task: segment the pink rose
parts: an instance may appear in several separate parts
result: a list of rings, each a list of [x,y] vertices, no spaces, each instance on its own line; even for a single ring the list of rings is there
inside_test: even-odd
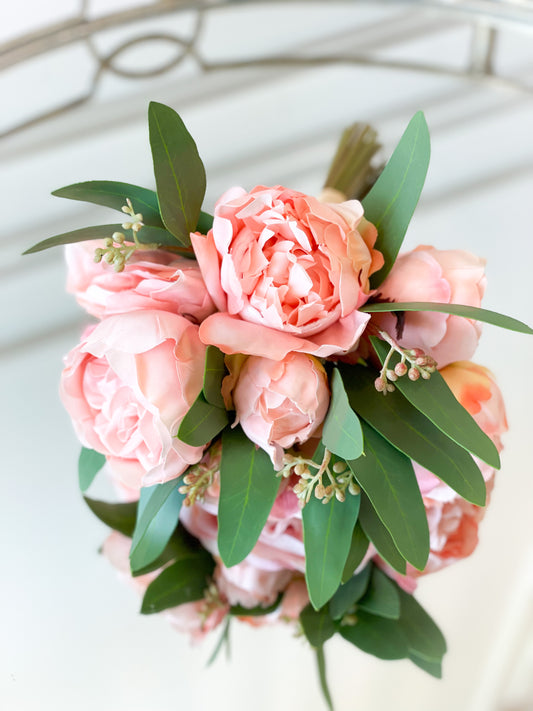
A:
[[[112,315],[138,310],[163,310],[181,315],[198,324],[216,309],[207,291],[196,262],[162,250],[138,250],[128,259],[122,272],[115,272],[112,266],[103,262],[95,263],[93,258],[96,247],[103,247],[103,241],[92,241],[68,245],[65,251],[68,270],[67,291],[74,294],[79,304],[92,315],[100,319]]]
[[[166,610],[162,614],[179,632],[189,634],[192,640],[197,641],[202,639],[207,633],[216,628],[225,617],[228,611],[228,606],[225,602],[213,607],[207,605],[205,600],[192,601]],[[162,568],[142,576],[132,577],[129,562],[129,553],[132,540],[114,530],[103,544],[102,549],[103,553],[119,573],[121,578],[137,590],[143,596],[149,584],[159,575]]]
[[[161,311],[138,311],[109,317],[86,331],[80,344],[66,356],[60,387],[62,401],[73,421],[74,427],[83,445],[104,454],[115,477],[127,489],[138,489],[178,477],[189,465],[199,462],[204,448],[190,446],[177,439],[176,434],[180,423],[202,388],[205,347],[198,338],[198,328],[181,316]]]
[[[246,560],[228,569],[220,563],[215,570],[215,581],[220,592],[230,605],[240,605],[249,609],[260,605],[266,607],[273,604],[279,595],[287,586],[292,578],[293,574],[291,570],[279,570],[273,571],[259,568]]]
[[[376,299],[400,302],[437,302],[480,307],[486,284],[484,269],[485,261],[465,251],[457,250],[440,250],[427,246],[421,246],[399,257],[376,295]],[[481,332],[481,326],[479,322],[461,317],[435,312],[405,312],[405,321],[397,340],[402,347],[409,348],[418,347],[436,360],[440,368],[452,362],[470,358],[476,349]],[[390,313],[372,315],[372,322],[393,336],[398,335],[396,317]]]
[[[308,440],[320,427],[329,407],[329,391],[326,372],[321,364],[314,357],[299,353],[290,353],[280,361],[257,356],[249,356],[241,370],[233,394],[237,417],[247,437],[268,453],[276,470],[282,469],[284,450]]]
[[[207,235],[193,234],[191,239],[207,288],[220,313],[208,317],[201,326],[200,337],[205,343],[216,345],[227,354],[244,353],[280,360],[292,350],[322,357],[348,351],[356,344],[369,318],[357,310],[369,297],[369,276],[383,265],[382,254],[373,248],[377,235],[376,228],[363,218],[363,208],[357,200],[337,204],[322,204],[317,199],[279,186],[271,188],[258,186],[248,193],[241,188],[233,188],[224,194],[216,204],[213,228]]]
[[[409,567],[408,575],[414,577],[436,571],[471,554],[478,543],[478,526],[486,511],[486,507],[479,507],[465,501],[447,485],[443,483],[433,474],[416,463],[413,464],[427,513],[430,536],[430,553],[427,565],[422,573]],[[501,436],[507,429],[506,415],[501,393],[489,370],[470,362],[457,362],[446,367],[440,372],[456,397],[501,451]],[[487,501],[494,484],[495,469],[475,458],[487,484]]]

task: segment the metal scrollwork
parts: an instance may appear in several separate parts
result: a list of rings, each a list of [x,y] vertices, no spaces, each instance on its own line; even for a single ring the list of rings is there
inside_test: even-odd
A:
[[[524,4],[517,0],[504,3],[493,0],[458,1],[452,4],[437,0],[404,1],[400,0],[373,0],[372,4],[414,7],[442,14],[471,26],[470,60],[464,68],[458,69],[444,64],[384,59],[375,54],[333,53],[315,54],[307,52],[237,59],[226,58],[218,60],[207,59],[202,53],[201,38],[205,17],[212,10],[238,6],[265,5],[277,5],[281,14],[284,8],[281,0],[259,3],[255,0],[206,0],[198,2],[183,0],[162,0],[94,18],[90,18],[90,0],[81,0],[79,12],[76,17],[0,45],[0,71],[42,55],[49,51],[83,41],[88,48],[95,63],[88,91],[64,104],[19,123],[0,134],[2,138],[89,102],[94,95],[104,75],[110,73],[128,79],[140,79],[162,75],[179,66],[187,58],[192,59],[203,73],[254,67],[312,67],[320,65],[347,64],[382,67],[474,79],[505,85],[520,91],[533,92],[533,87],[513,77],[503,77],[496,73],[493,60],[499,31],[533,34],[533,7],[531,3]],[[126,26],[137,27],[149,18],[173,15],[186,12],[194,15],[194,25],[189,37],[182,37],[170,32],[146,32],[123,41],[109,51],[103,52],[97,48],[95,40],[101,32]],[[120,66],[119,61],[130,50],[151,42],[168,45],[176,50],[174,55],[155,66],[137,69]],[[360,0],[338,0],[355,4]]]

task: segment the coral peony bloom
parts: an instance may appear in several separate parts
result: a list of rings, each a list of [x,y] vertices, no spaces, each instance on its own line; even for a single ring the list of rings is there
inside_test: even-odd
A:
[[[398,257],[387,278],[380,287],[376,298],[398,302],[437,302],[480,307],[486,284],[484,269],[485,261],[468,252],[459,250],[440,250],[427,246],[422,246]],[[436,360],[440,369],[452,362],[470,358],[476,350],[482,327],[479,322],[457,316],[434,312],[405,312],[403,327],[397,330],[396,317],[392,313],[373,314],[372,321],[392,335],[397,335],[399,344],[407,348],[419,348]]]
[[[471,554],[478,543],[478,525],[485,513],[486,508],[476,506],[465,501],[448,486],[440,481],[436,476],[416,463],[413,464],[426,509],[430,534],[430,553],[427,565],[423,573],[433,572]],[[471,362],[456,362],[444,368],[441,373],[452,391],[462,405],[466,408],[486,434],[492,439],[499,452],[502,448],[501,436],[507,429],[506,415],[501,393],[490,371]],[[495,469],[475,458],[487,484],[487,501],[494,484]],[[421,575],[418,571],[411,570],[410,575]]]
[[[180,632],[189,634],[192,640],[196,641],[200,640],[208,633],[217,627],[227,614],[229,606],[223,603],[213,609],[207,608],[204,599],[194,602],[186,603],[166,610],[161,614]],[[160,573],[161,569],[142,576],[132,577],[129,562],[129,553],[132,540],[114,530],[103,544],[102,551],[123,579],[140,593],[144,594],[148,586]]]
[[[65,251],[68,269],[67,291],[74,294],[79,304],[92,315],[100,319],[112,315],[138,310],[163,310],[182,315],[197,324],[216,310],[206,289],[197,263],[163,250],[138,250],[128,259],[122,272],[115,272],[111,264],[93,262],[95,247],[103,247],[103,240],[67,245]]]
[[[292,350],[324,357],[348,351],[356,344],[369,318],[357,310],[369,297],[369,276],[383,266],[382,254],[373,248],[377,235],[376,228],[363,218],[363,208],[357,200],[337,204],[323,204],[316,199],[280,186],[269,188],[258,186],[248,193],[241,188],[233,188],[224,194],[216,204],[213,228],[207,235],[193,234],[191,239],[207,288],[220,313],[208,317],[201,326],[200,337],[205,343],[216,345],[227,354],[244,353],[280,360]]]
[[[308,440],[321,425],[329,407],[329,390],[325,370],[314,357],[299,353],[289,353],[281,362],[258,356],[249,356],[241,370],[232,395],[237,417],[247,437],[268,453],[276,470],[283,467],[283,450]]]
[[[160,483],[177,477],[191,464],[199,462],[204,448],[188,446],[175,437],[181,421],[202,388],[205,347],[198,338],[198,328],[181,316],[161,311],[138,311],[109,317],[86,331],[80,344],[66,356],[60,387],[61,398],[83,445],[104,454],[115,478],[129,490]]]

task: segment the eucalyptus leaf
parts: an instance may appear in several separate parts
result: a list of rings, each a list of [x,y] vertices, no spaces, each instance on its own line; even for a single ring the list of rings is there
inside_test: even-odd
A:
[[[121,224],[107,224],[78,229],[57,235],[46,239],[38,243],[26,250],[23,254],[29,254],[38,252],[53,247],[69,244],[108,238],[112,237],[113,233],[118,232],[124,232]],[[177,246],[176,239],[166,230],[162,228],[146,225],[137,232],[137,237],[140,242],[146,244],[156,244],[162,246]],[[126,241],[128,241],[128,235],[126,235]]]
[[[194,141],[179,115],[172,108],[156,102],[151,102],[149,106],[149,131],[160,212],[164,223],[168,230],[184,245],[190,245],[190,233],[195,231],[199,219],[206,186],[205,170]]]
[[[400,618],[400,599],[397,588],[390,578],[385,575],[377,566],[373,566],[369,585],[367,590],[363,597],[358,601],[358,609],[384,618],[396,620]]]
[[[363,494],[361,497],[361,503],[359,515],[359,522],[365,534],[381,556],[391,567],[401,574],[405,574],[406,570],[406,562],[396,547],[390,534],[373,508],[367,496]]]
[[[364,421],[363,428],[367,456],[348,462],[358,483],[368,496],[376,512],[391,535],[395,545],[403,557],[419,570],[423,570],[427,562],[429,551],[429,532],[425,508],[411,461]]]
[[[180,477],[161,484],[141,488],[136,525],[133,535],[130,553],[130,564],[133,572],[144,568],[158,558],[164,550],[170,539],[178,523],[179,515],[185,495],[180,493],[179,489],[183,482],[182,478]]]
[[[203,599],[215,566],[215,561],[205,550],[195,556],[177,561],[162,571],[159,576],[152,581],[147,588],[142,603],[141,614],[152,614],[187,603]]]
[[[213,216],[201,210],[198,220],[195,231],[199,232],[202,234],[207,234],[213,225]]]
[[[442,679],[442,662],[438,660],[429,660],[410,651],[408,655],[409,658],[414,664],[434,677],[438,679]]]
[[[137,509],[137,502],[125,503],[109,503],[104,501],[92,499],[85,496],[84,499],[91,510],[102,522],[111,528],[129,537],[133,535],[135,525]]]
[[[84,492],[90,487],[97,473],[101,470],[107,460],[104,455],[91,449],[82,447],[78,462],[78,468],[79,486],[81,491]]]
[[[178,524],[170,539],[159,556],[146,565],[131,572],[134,577],[144,575],[159,569],[166,565],[167,563],[188,558],[197,554],[202,547],[199,541],[188,533],[181,524]]]
[[[358,309],[363,312],[372,313],[406,311],[424,311],[437,312],[455,315],[483,322],[509,330],[529,334],[533,334],[533,329],[526,324],[514,318],[490,310],[463,305],[433,302],[393,302],[389,303],[379,302],[365,304]]]
[[[243,617],[252,617],[263,616],[271,613],[278,609],[284,594],[280,594],[275,601],[275,602],[268,606],[263,606],[259,605],[252,608],[248,608],[241,605],[233,605],[230,607],[229,614],[234,616]]]
[[[312,647],[317,648],[321,647],[327,640],[333,636],[336,630],[332,619],[326,606],[317,611],[311,605],[307,605],[302,611],[299,618],[305,635]]]
[[[306,565],[306,580],[311,603],[315,609],[319,609],[328,602],[340,585],[351,543],[353,530],[359,513],[360,496],[347,494],[345,502],[339,502],[334,495],[327,505],[313,495],[302,511],[303,531]]]
[[[357,622],[353,625],[340,626],[340,633],[345,639],[365,652],[386,660],[400,659],[408,656],[408,646],[398,621],[372,615],[360,610],[357,614]]]
[[[368,549],[369,541],[359,523],[357,522],[354,529],[348,555],[342,577],[342,583],[345,584],[353,575],[356,568],[360,565],[364,558]]]
[[[462,448],[441,432],[424,414],[420,412],[397,390],[385,396],[374,388],[375,370],[361,366],[339,366],[351,405],[355,411],[396,448],[433,473],[469,502],[481,506],[485,505],[486,489],[484,479],[471,456]]]
[[[359,458],[363,452],[363,435],[359,419],[350,406],[340,373],[337,368],[333,368],[330,380],[331,390],[331,399],[329,409],[323,425],[322,441],[327,449],[342,458],[347,460]]]
[[[214,346],[208,345],[206,351],[204,369],[203,392],[206,401],[210,404],[220,408],[225,408],[224,400],[221,391],[222,381],[226,374],[226,370],[224,362],[224,353]]]
[[[336,620],[342,618],[366,592],[370,579],[373,566],[369,563],[357,574],[352,577],[345,583],[340,586],[328,604],[331,617]]]
[[[209,403],[201,392],[185,416],[180,424],[177,435],[179,439],[188,444],[196,447],[205,445],[209,442],[226,427],[229,421],[228,415],[225,409]]]
[[[322,693],[328,707],[329,711],[334,711],[331,695],[327,681],[325,656],[323,646],[316,649],[316,656],[319,675],[319,679]]]
[[[269,456],[248,439],[240,427],[226,429],[222,436],[222,453],[220,471],[220,493],[218,513],[218,547],[223,563],[228,567],[238,564],[248,555],[255,545],[270,513],[280,486],[281,480],[277,477]]]
[[[122,207],[127,204],[127,199],[131,200],[134,211],[142,214],[144,224],[159,227],[164,227],[160,214],[156,192],[148,189],[126,183],[114,181],[94,180],[73,184],[53,191],[52,195],[59,197],[91,203],[122,211]],[[127,220],[126,214],[123,221]]]
[[[396,586],[400,601],[401,608],[400,625],[408,644],[410,652],[429,661],[440,662],[446,651],[446,642],[442,633],[433,620],[412,595],[408,594],[398,586]]]
[[[440,373],[436,370],[428,380],[413,382],[407,377],[399,377],[395,384],[399,391],[410,401],[412,405],[425,415],[446,435],[460,446],[477,456],[494,468],[500,468],[500,460],[498,452],[493,442],[482,430],[471,415],[459,402]],[[389,346],[378,338],[371,337],[372,343],[382,363],[384,362],[389,351]],[[394,354],[390,361],[391,370],[400,360],[399,354]]]
[[[396,259],[412,216],[417,204],[424,184],[430,157],[430,141],[428,128],[423,113],[419,111],[412,118],[385,168],[370,191],[362,201],[366,219],[375,225],[378,234],[375,246],[384,256],[384,266],[371,277],[371,285],[374,289],[385,279]]]

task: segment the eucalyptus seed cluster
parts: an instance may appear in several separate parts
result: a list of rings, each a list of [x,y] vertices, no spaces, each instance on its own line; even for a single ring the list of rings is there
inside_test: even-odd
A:
[[[202,627],[204,626],[211,615],[218,610],[227,607],[227,603],[221,598],[219,590],[214,581],[211,581],[206,589],[205,588],[204,594],[198,613],[201,620]]]
[[[203,502],[207,489],[212,485],[216,469],[215,467],[209,467],[201,462],[189,468],[183,479],[183,485],[179,487],[179,493],[187,495],[182,504],[188,507],[192,506],[197,501]]]
[[[202,502],[208,489],[213,483],[216,474],[219,470],[220,464],[220,457],[222,449],[220,441],[217,441],[206,453],[200,462],[190,467],[183,478],[183,485],[179,487],[178,492],[187,496],[182,503],[186,506],[191,506],[197,501]]]
[[[111,238],[104,239],[104,248],[96,248],[94,256],[94,261],[99,264],[102,260],[108,264],[112,264],[115,271],[119,272],[123,271],[127,261],[137,249],[153,249],[159,245],[143,244],[138,240],[137,233],[144,226],[142,213],[135,213],[130,199],[128,197],[126,205],[122,206],[122,211],[132,219],[125,221],[122,225],[123,230],[132,230],[133,240],[128,239],[128,244],[126,244],[126,235],[121,232],[114,232]]]
[[[428,380],[437,368],[437,362],[430,356],[424,353],[421,348],[405,349],[401,348],[392,337],[384,331],[380,331],[378,335],[390,345],[390,350],[386,357],[379,375],[374,382],[375,387],[378,392],[382,392],[384,395],[395,390],[394,382],[399,378],[407,374],[408,378],[412,381],[417,381],[421,376],[423,380]],[[400,354],[401,360],[395,365],[393,369],[389,367],[390,360],[394,353]]]
[[[360,489],[355,480],[353,473],[344,461],[338,460],[330,466],[332,453],[326,448],[322,463],[318,464],[312,460],[289,454],[285,454],[284,467],[277,475],[287,477],[294,473],[299,479],[293,489],[299,500],[300,507],[303,508],[309,501],[312,494],[324,504],[329,503],[334,496],[340,502],[345,501],[347,492],[353,495],[360,493]],[[314,474],[312,470],[318,470]]]

